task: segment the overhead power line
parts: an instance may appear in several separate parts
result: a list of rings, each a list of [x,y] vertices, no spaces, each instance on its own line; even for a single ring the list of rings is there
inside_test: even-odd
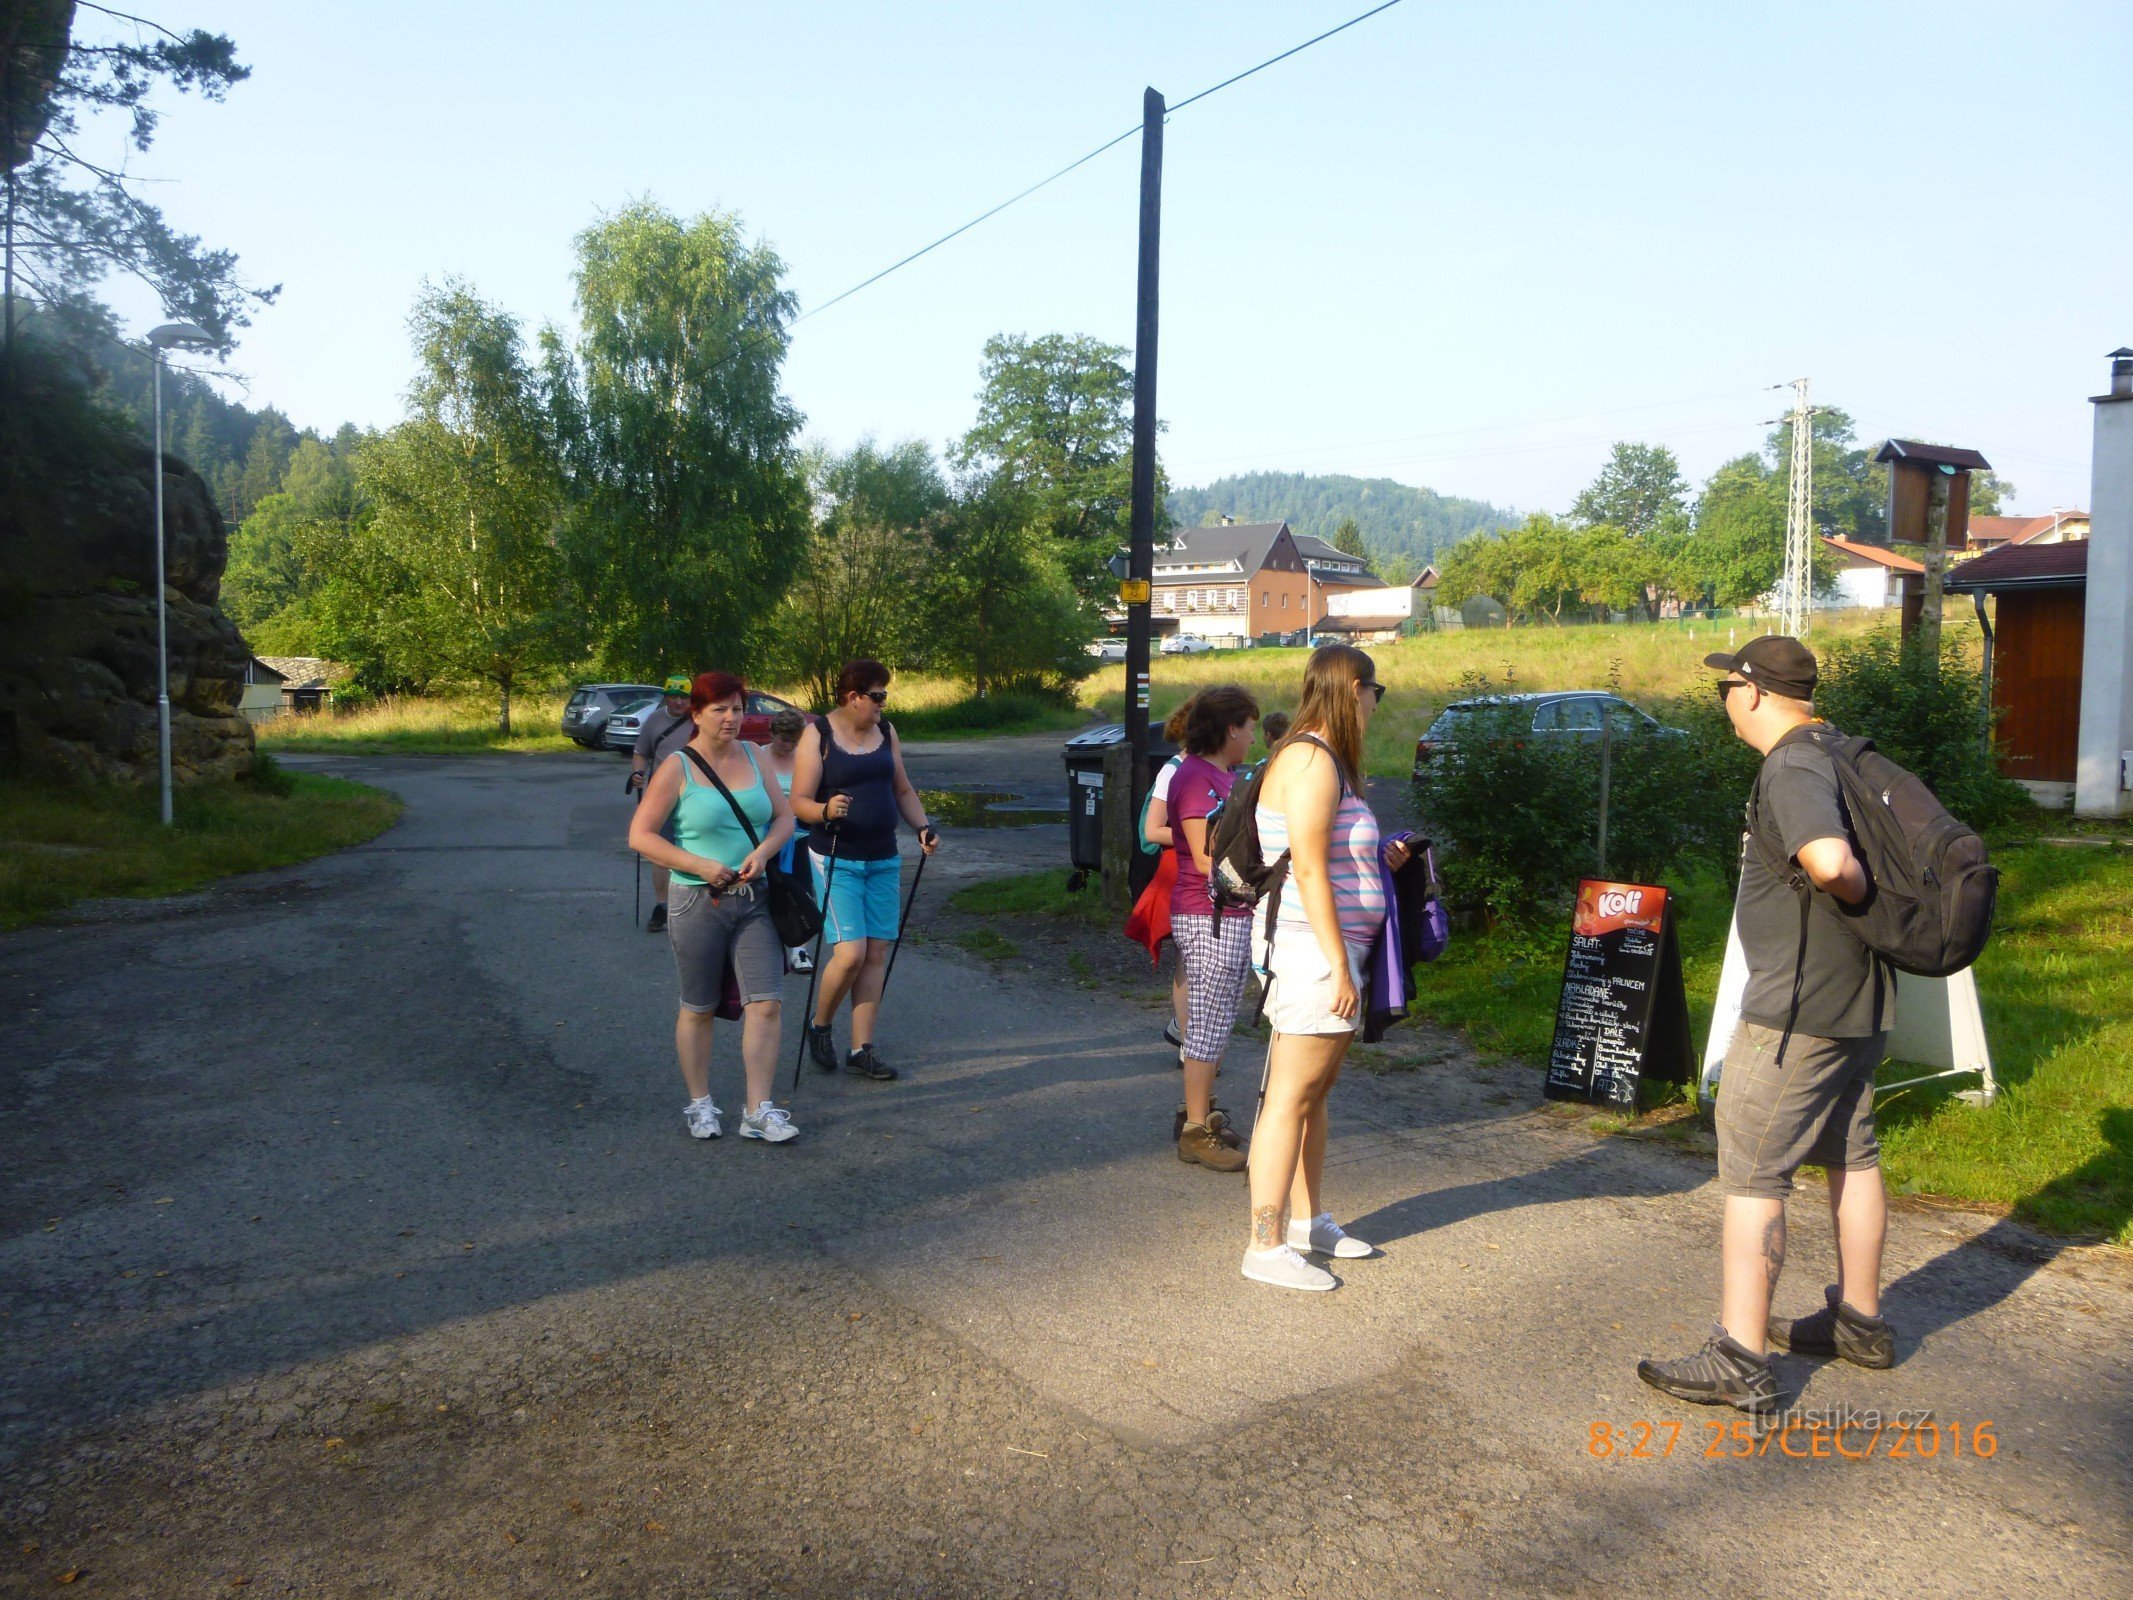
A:
[[[1009,198],[795,318],[794,327],[879,282],[1097,158],[1141,131],[1141,123],[1137,123]],[[1401,0],[1386,0],[1377,6],[1168,107],[1165,120],[1180,111],[1401,3]]]

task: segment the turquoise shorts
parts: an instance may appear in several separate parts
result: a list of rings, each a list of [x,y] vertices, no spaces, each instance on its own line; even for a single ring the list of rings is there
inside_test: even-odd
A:
[[[829,863],[826,857],[811,851],[817,902],[825,905],[825,939],[832,944],[867,939],[890,941],[897,936],[900,907],[901,856],[875,860],[837,860],[833,884],[829,880]]]

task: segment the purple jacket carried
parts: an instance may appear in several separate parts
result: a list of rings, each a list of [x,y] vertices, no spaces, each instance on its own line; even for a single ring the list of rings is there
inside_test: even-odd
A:
[[[1405,1018],[1413,993],[1412,968],[1417,962],[1435,960],[1449,944],[1449,922],[1436,875],[1432,845],[1407,831],[1388,836],[1385,843],[1410,842],[1415,849],[1397,874],[1380,864],[1388,913],[1366,963],[1370,995],[1361,1036],[1364,1042],[1378,1042],[1392,1023]]]

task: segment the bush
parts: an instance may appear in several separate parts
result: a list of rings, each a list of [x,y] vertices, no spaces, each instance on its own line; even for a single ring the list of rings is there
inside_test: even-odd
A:
[[[1498,921],[1528,922],[1555,914],[1568,904],[1578,880],[1598,872],[1599,744],[1530,735],[1530,706],[1517,705],[1463,719],[1452,748],[1434,761],[1419,796],[1427,828],[1439,845],[1448,895],[1459,910]],[[1730,867],[1737,859],[1744,804],[1757,760],[1712,707],[1687,702],[1662,708],[1661,720],[1672,732],[1656,732],[1640,724],[1611,738],[1607,872],[1614,878],[1658,883],[1671,874]]]
[[[239,776],[237,781],[256,794],[285,798],[295,793],[298,785],[296,774],[278,763],[270,753],[255,749],[250,766]]]
[[[2001,823],[2029,808],[2030,800],[2019,784],[1998,774],[1996,752],[1984,737],[1982,676],[1953,636],[1944,635],[1937,672],[1932,658],[1915,643],[1902,642],[1894,630],[1884,629],[1859,639],[1837,641],[1824,650],[1816,702],[1818,711],[1843,732],[1871,738],[1882,752],[1920,777],[1948,810],[1975,828]]]

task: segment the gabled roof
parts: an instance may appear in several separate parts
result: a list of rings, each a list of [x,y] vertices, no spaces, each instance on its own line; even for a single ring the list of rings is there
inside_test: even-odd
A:
[[[2016,516],[1974,515],[1969,519],[1968,537],[1973,544],[2020,544],[2049,533],[2054,527],[2077,521],[2086,524],[2089,513],[2079,510],[2063,510],[2057,513],[2025,517]]]
[[[1876,453],[1874,460],[1881,463],[1904,461],[1928,465],[1946,465],[1962,469],[1990,470],[1990,463],[1977,451],[1958,447],[1949,447],[1893,438],[1886,441]]]
[[[2052,544],[2011,544],[1980,555],[1953,569],[1945,580],[1947,590],[1997,592],[2002,590],[2053,587],[2085,587],[2088,549],[2086,540]]]
[[[1174,530],[1172,543],[1184,545],[1184,549],[1157,548],[1154,565],[1160,567],[1167,563],[1218,564],[1235,561],[1245,576],[1256,574],[1264,564],[1269,550],[1287,525],[1283,522],[1250,524],[1223,524]]]
[[[1890,549],[1864,544],[1841,537],[1824,535],[1823,543],[1840,554],[1884,567],[1897,572],[1922,574],[1924,569],[1921,561],[1897,553]]]

